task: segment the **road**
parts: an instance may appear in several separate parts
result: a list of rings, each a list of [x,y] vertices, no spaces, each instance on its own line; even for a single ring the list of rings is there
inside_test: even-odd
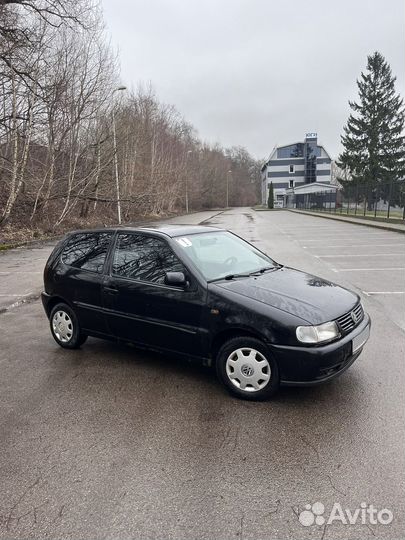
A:
[[[284,211],[260,212],[234,208],[211,218],[208,214],[191,216],[192,224],[207,219],[209,224],[227,227],[259,246],[279,262],[306,270],[356,290],[373,320],[372,336],[359,360],[335,382],[315,388],[284,388],[272,401],[261,403],[246,402],[229,397],[210,370],[122,345],[90,339],[80,351],[60,350],[52,339],[39,300],[0,313],[0,539],[37,538],[91,539],[95,538],[224,539],[385,539],[405,538],[404,440],[404,361],[404,235]],[[353,512],[364,502],[394,513],[390,525],[336,522],[304,527],[297,518],[306,505],[321,501],[327,516],[335,502]],[[27,270],[32,258],[37,259],[39,272],[49,250],[48,246],[31,250],[19,250],[0,256],[0,265],[13,259],[17,269]],[[11,294],[29,294],[40,286],[40,273],[9,276],[5,291]]]

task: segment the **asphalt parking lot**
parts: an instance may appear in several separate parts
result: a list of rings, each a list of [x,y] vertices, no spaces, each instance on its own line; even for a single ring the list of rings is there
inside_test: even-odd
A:
[[[63,350],[54,343],[39,300],[24,304],[0,314],[0,538],[42,538],[91,539],[96,538],[331,539],[403,538],[405,533],[404,434],[404,352],[405,235],[288,212],[257,212],[244,208],[192,216],[188,222],[224,226],[251,241],[281,263],[308,271],[358,291],[373,321],[372,334],[359,360],[337,380],[327,385],[309,388],[285,388],[271,401],[257,404],[230,398],[210,371],[172,358],[138,351],[132,347],[91,339],[78,351]],[[0,279],[8,304],[41,288],[41,270],[51,246],[19,250],[0,255]],[[325,517],[335,503],[354,512],[363,502],[394,513],[391,524],[374,523],[301,525],[299,514],[316,501],[325,505]]]

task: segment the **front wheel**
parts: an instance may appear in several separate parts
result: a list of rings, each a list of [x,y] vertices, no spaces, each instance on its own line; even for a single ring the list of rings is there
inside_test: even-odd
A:
[[[231,393],[240,398],[251,400],[264,400],[269,398],[279,389],[279,373],[277,364],[271,355],[268,349],[263,342],[255,338],[241,336],[232,339],[225,343],[218,352],[216,364],[218,377]]]
[[[87,340],[87,335],[81,332],[77,317],[73,310],[67,305],[63,303],[58,303],[52,310],[50,316],[50,326],[52,335],[56,342],[62,347],[72,349],[78,348]]]

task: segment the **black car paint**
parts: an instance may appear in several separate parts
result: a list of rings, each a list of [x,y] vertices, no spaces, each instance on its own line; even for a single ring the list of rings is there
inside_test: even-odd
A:
[[[337,318],[351,309],[359,302],[359,297],[354,293],[332,283],[297,270],[286,267],[282,267],[273,272],[265,273],[259,276],[252,276],[246,279],[223,282],[218,284],[222,289],[226,289],[249,299],[260,302],[279,310],[295,315],[308,324],[317,325]]]
[[[108,276],[104,283],[110,290],[104,293],[104,304],[105,312],[108,316],[108,326],[111,334],[125,340],[132,340],[141,342],[145,345],[193,355],[197,349],[202,312],[205,306],[206,291],[197,286],[183,290],[176,287],[134,281],[130,279]]]
[[[124,229],[111,229],[112,238],[102,274],[70,267],[61,262],[60,254],[67,239],[59,244],[49,258],[44,273],[45,289],[42,298],[47,316],[58,299],[64,301],[76,309],[83,331],[93,336],[130,341],[155,350],[174,352],[210,365],[220,345],[227,339],[236,335],[245,334],[257,337],[266,343],[278,362],[282,382],[286,384],[315,384],[329,379],[347,369],[360,353],[351,354],[351,340],[363,330],[370,322],[366,313],[360,324],[347,336],[327,344],[305,346],[296,339],[295,330],[298,325],[314,325],[333,320],[353,309],[360,299],[355,293],[317,277],[291,268],[281,267],[259,275],[207,283],[199,270],[191,260],[186,259],[175,240],[176,236],[185,236],[207,232],[207,227],[179,227]],[[126,231],[164,239],[184,265],[188,286],[182,289],[168,285],[143,282],[111,276],[112,255],[117,232]],[[221,230],[209,227],[212,232]],[[88,232],[110,232],[105,230]]]

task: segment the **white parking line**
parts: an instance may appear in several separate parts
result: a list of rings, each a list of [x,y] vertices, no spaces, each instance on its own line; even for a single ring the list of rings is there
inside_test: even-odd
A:
[[[380,235],[376,236],[372,235],[373,236],[361,235],[363,236],[349,235],[316,235],[315,239],[308,238],[308,235],[287,235],[290,237],[298,240],[307,241],[312,243],[316,242],[320,242],[330,239],[331,241],[335,240],[340,241],[352,240],[356,241],[363,241],[365,240],[376,241],[385,239],[385,237]],[[399,239],[392,237],[386,240],[394,241]]]
[[[362,257],[372,257],[380,255],[388,256],[401,255],[405,255],[405,253],[401,252],[399,253],[383,253],[361,254],[353,254],[331,255],[313,255],[314,257],[319,258],[343,258]]]
[[[309,242],[322,242],[326,238],[337,239],[337,240],[341,239],[343,240],[346,238],[353,238],[358,240],[362,239],[378,237],[381,238],[386,238],[386,236],[381,234],[372,234],[363,234],[359,235],[359,234],[329,235],[317,235],[316,234],[317,238],[309,239],[305,236],[293,236],[297,239],[300,239]],[[398,240],[398,233],[394,234],[388,240]],[[322,236],[322,239],[319,238]],[[391,234],[393,233],[388,233]]]
[[[368,244],[339,244],[337,245],[333,244],[329,244],[324,248],[346,248],[369,247],[388,247],[401,246],[405,248],[405,243],[385,244],[375,244],[372,243]],[[309,246],[301,246],[306,249]]]
[[[390,267],[388,268],[354,268],[344,269],[334,270],[337,272],[359,271],[382,271],[405,270],[405,267]]]
[[[365,295],[369,296],[374,295],[387,295],[398,294],[400,295],[405,294],[405,291],[373,291],[375,292],[367,291],[362,291]]]

